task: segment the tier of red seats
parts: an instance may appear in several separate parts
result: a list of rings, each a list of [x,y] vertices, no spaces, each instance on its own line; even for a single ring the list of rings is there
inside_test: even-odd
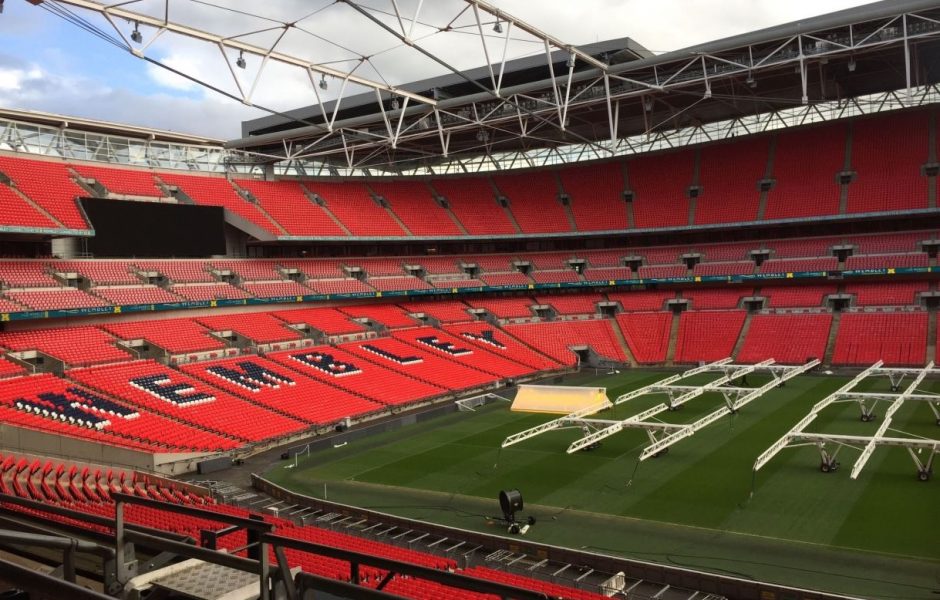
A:
[[[130,261],[120,260],[79,260],[77,261],[58,261],[50,262],[50,268],[59,273],[78,273],[90,280],[97,285],[108,285],[141,284],[141,280],[132,272],[133,266]]]
[[[921,111],[886,115],[871,119],[861,119],[854,121],[853,131],[852,166],[857,176],[848,187],[848,199],[846,209],[848,213],[882,212],[889,210],[923,209],[928,207],[927,178],[921,175],[921,167],[928,162],[929,148],[929,114]]]
[[[68,377],[87,386],[151,411],[242,442],[254,442],[281,437],[300,431],[308,427],[300,421],[278,414],[153,361],[147,360],[108,366],[73,370],[67,373]]]
[[[737,262],[705,262],[695,264],[693,268],[693,275],[698,276],[748,275],[754,273],[755,263],[748,261],[741,261]]]
[[[209,301],[219,299],[242,299],[252,297],[248,293],[238,288],[226,283],[204,283],[200,284],[186,284],[174,285],[169,288],[172,292],[188,300],[195,301]]]
[[[381,409],[381,405],[361,397],[354,395],[292,370],[269,359],[256,356],[245,356],[236,358],[181,365],[180,369],[187,373],[223,390],[286,415],[319,425],[326,425],[340,421],[345,418],[371,413]]]
[[[40,290],[14,290],[5,292],[10,299],[24,306],[37,310],[47,310],[110,306],[110,303],[74,288],[51,288]]]
[[[487,286],[519,286],[528,285],[534,281],[528,276],[520,272],[516,271],[515,272],[497,273],[487,273],[480,276],[480,278]]]
[[[832,362],[837,365],[870,365],[879,360],[883,360],[887,365],[905,365],[916,366],[925,364],[926,354],[928,316],[926,312],[914,313],[846,313],[841,316]]]
[[[436,397],[448,393],[445,388],[419,379],[399,371],[396,367],[388,368],[368,361],[340,347],[318,346],[301,350],[272,353],[268,355],[269,359],[312,378],[375,402],[386,405],[404,404]]]
[[[356,305],[339,307],[339,310],[351,318],[366,318],[373,322],[379,323],[389,328],[403,328],[414,327],[419,324],[416,320],[408,316],[405,310],[393,304],[374,304],[370,305]]]
[[[97,287],[93,289],[94,294],[103,298],[113,305],[126,305],[172,303],[180,302],[181,298],[173,293],[154,285],[136,286],[104,287]]]
[[[464,272],[459,268],[459,263],[462,259],[456,256],[422,256],[409,259],[405,259],[405,262],[412,263],[422,266],[426,273],[431,274],[463,274]]]
[[[769,220],[839,214],[840,188],[836,175],[843,170],[846,147],[846,124],[840,123],[803,130],[787,130],[778,134],[773,163],[773,177],[777,183],[768,193],[764,219]]]
[[[0,352],[0,378],[3,378],[25,374],[27,372],[25,368],[20,365],[15,363],[3,356],[2,352]]]
[[[303,336],[297,331],[285,326],[284,322],[269,313],[258,312],[249,314],[233,314],[197,317],[195,320],[211,331],[233,331],[257,343],[270,343],[297,340]]]
[[[16,303],[9,299],[0,297],[0,313],[10,313],[23,311],[27,310],[26,307]]]
[[[235,179],[235,184],[252,194],[269,215],[291,235],[298,236],[310,236],[341,237],[347,235],[329,216],[321,207],[305,195],[299,183],[292,181],[264,181]]]
[[[288,324],[305,324],[327,335],[340,335],[360,333],[364,333],[365,329],[362,325],[352,320],[350,316],[334,308],[312,308],[278,311],[272,313],[272,315]]]
[[[36,209],[13,190],[0,182],[0,225],[20,227],[26,227],[55,229],[59,226]]]
[[[393,337],[410,345],[428,354],[490,374],[498,378],[512,378],[532,374],[532,369],[502,354],[470,345],[467,340],[431,327],[422,327],[414,329],[400,330],[393,332]]]
[[[889,267],[927,267],[929,264],[929,258],[927,253],[919,253],[896,254],[882,255],[873,255],[851,256],[846,259],[845,268],[849,270],[882,269]]]
[[[157,186],[152,172],[129,168],[122,168],[83,164],[76,164],[71,167],[80,175],[85,178],[94,179],[110,193],[146,197],[162,197],[165,195]]]
[[[686,311],[681,314],[678,331],[674,361],[678,363],[712,362],[731,356],[746,316],[746,311],[733,310],[729,311]]]
[[[768,305],[772,308],[787,308],[804,307],[808,308],[824,306],[824,300],[828,295],[837,294],[836,285],[787,285],[789,286],[766,286],[761,289],[761,295],[769,299]]]
[[[30,460],[14,455],[0,456],[0,491],[89,514],[113,519],[115,511],[110,492],[119,491],[168,503],[211,508],[212,512],[245,518],[250,516],[247,510],[217,503],[210,497],[160,482],[150,482],[126,472],[50,461]],[[273,525],[274,534],[326,546],[399,561],[434,569],[460,572],[454,560],[314,526],[300,526],[283,519],[265,516],[264,520]],[[213,519],[185,515],[156,508],[128,504],[125,508],[126,522],[201,540],[203,531],[221,531],[226,525]],[[461,572],[467,576],[543,593],[548,597],[571,600],[603,600],[604,596],[556,584],[481,567],[474,567]],[[462,600],[488,600],[492,596],[449,587],[429,581],[407,577],[396,577],[389,580],[384,591],[419,600],[451,599]],[[290,568],[298,567],[309,573],[344,581],[350,581],[350,564],[339,559],[287,549],[285,553]],[[75,519],[11,505],[9,510],[99,533],[112,534],[111,528],[92,525],[81,519]],[[233,552],[247,543],[247,533],[242,530],[218,538],[219,547]],[[367,566],[359,566],[362,585],[373,587],[384,581],[385,571]]]
[[[658,364],[666,361],[673,315],[667,312],[635,312],[633,313],[621,313],[616,316],[616,320],[625,338],[631,353],[639,364]]]
[[[694,152],[686,150],[653,156],[636,158],[628,163],[627,172],[630,189],[634,192],[633,203],[634,225],[638,228],[654,228],[684,226],[689,225],[689,199],[686,191],[692,183],[694,164]]]
[[[393,276],[391,277],[370,277],[367,282],[371,287],[378,291],[401,291],[406,290],[429,289],[433,287],[425,281],[415,276]]]
[[[832,314],[760,314],[752,316],[743,345],[736,359],[739,363],[757,363],[771,358],[782,364],[802,364],[813,358],[822,359],[825,353],[832,320]]]
[[[435,279],[428,282],[436,288],[443,289],[458,288],[483,287],[487,284],[479,279],[471,279]]]
[[[586,281],[598,281],[621,280],[625,280],[633,278],[633,271],[628,267],[607,267],[595,268],[589,267],[583,272],[583,276]]]
[[[887,233],[853,236],[849,238],[848,242],[857,246],[855,254],[885,254],[918,252],[922,251],[921,241],[934,239],[938,236],[936,231],[914,231],[916,232]]]
[[[628,229],[627,211],[623,196],[624,188],[622,166],[617,161],[565,168],[558,171],[564,191],[569,197],[569,205],[579,231],[614,231]]]
[[[573,346],[588,346],[600,356],[622,362],[626,362],[626,357],[609,320],[591,320],[587,321],[553,321],[527,324],[507,325],[506,331],[524,342],[565,365],[576,365],[579,357],[569,348]]]
[[[531,317],[535,316],[530,307],[535,302],[530,298],[525,297],[521,298],[497,298],[475,299],[467,301],[472,307],[485,309],[498,318],[503,319]]]
[[[809,272],[834,271],[838,270],[838,259],[834,256],[827,257],[798,259],[776,259],[763,262],[760,267],[760,273],[766,273]]]
[[[613,302],[619,302],[624,311],[630,312],[637,311],[656,311],[664,309],[666,299],[675,298],[676,294],[675,291],[635,291],[633,292],[611,292],[607,294],[609,300]]]
[[[16,426],[103,444],[157,452],[205,451],[219,451],[232,449],[240,445],[232,440],[175,422],[150,412],[135,408],[47,373],[0,380],[0,421]]]
[[[213,269],[221,271],[230,271],[239,277],[242,281],[270,281],[284,279],[278,268],[279,261],[270,259],[231,259],[229,260],[212,260],[210,265]]]
[[[741,298],[753,295],[753,288],[726,288],[696,289],[692,289],[683,291],[683,297],[691,301],[691,308],[695,310],[720,309],[731,309],[740,307]]]
[[[138,260],[134,262],[140,270],[147,272],[156,272],[166,277],[174,283],[184,283],[215,282],[214,276],[207,270],[210,265],[207,261],[195,260]]]
[[[56,287],[61,284],[48,272],[44,262],[27,260],[20,260],[16,261],[0,261],[0,281],[13,288]]]
[[[642,279],[656,279],[679,278],[688,277],[688,268],[683,265],[658,265],[650,266],[644,265],[639,267],[638,273],[638,277]]]
[[[481,178],[466,178],[434,180],[432,185],[436,192],[446,199],[451,210],[470,235],[500,235],[517,233],[515,228],[502,208],[496,202],[493,190],[488,180]]]
[[[412,302],[400,304],[401,308],[410,313],[423,313],[437,320],[442,323],[452,323],[469,321],[474,318],[467,312],[468,306],[462,302],[458,301],[449,301],[444,300],[440,301]]]
[[[694,224],[707,224],[757,221],[760,193],[757,183],[766,173],[770,137],[763,136],[753,139],[748,139],[702,148],[699,169],[699,184],[702,189],[695,201]]]
[[[387,201],[390,207],[412,234],[416,236],[459,236],[463,234],[448,213],[436,203],[426,183],[413,181],[377,181],[369,184],[373,190]]]
[[[532,171],[493,176],[493,182],[503,195],[509,199],[510,209],[523,234],[568,232],[572,230],[564,208],[558,198],[559,190],[553,173],[546,171]]]
[[[493,353],[506,356],[516,362],[527,366],[534,371],[556,370],[559,366],[558,362],[520,342],[505,332],[485,322],[469,322],[457,324],[445,325],[443,329],[465,342]]]
[[[846,286],[845,293],[856,295],[856,305],[861,306],[918,305],[917,294],[928,290],[928,283],[920,281],[912,282],[889,282],[867,283],[855,283]]]
[[[306,188],[325,200],[326,206],[354,236],[405,236],[406,234],[397,223],[369,194],[364,185],[353,182],[338,183],[318,181],[303,182]]]
[[[819,257],[832,256],[831,246],[843,244],[843,239],[834,237],[816,237],[814,238],[806,238],[771,240],[761,243],[762,247],[773,250],[773,258],[777,259],[786,258]]]
[[[225,349],[224,342],[210,336],[207,330],[194,321],[184,318],[144,321],[115,323],[109,323],[102,325],[104,329],[122,340],[133,340],[142,339],[171,353],[185,353]]]
[[[82,327],[58,328],[0,332],[0,346],[15,351],[35,350],[49,355],[72,367],[130,360],[131,355],[117,346],[114,338],[104,331],[95,327],[86,326]]]
[[[347,260],[347,265],[360,267],[370,276],[401,276],[405,274],[404,266],[406,259],[393,257],[369,257],[367,258],[352,258]]]
[[[297,269],[310,278],[335,278],[347,276],[342,267],[342,261],[337,259],[284,259],[277,262],[285,268],[293,268]]]
[[[294,281],[279,281],[275,282],[244,282],[242,286],[246,292],[256,297],[266,298],[293,297],[302,296],[311,294],[311,290],[301,284]]]
[[[539,304],[543,304],[552,306],[558,314],[567,315],[583,314],[592,315],[599,311],[595,304],[604,300],[599,294],[593,293],[580,293],[578,294],[568,294],[537,297],[535,301]]]
[[[496,382],[500,378],[493,375],[455,362],[446,358],[441,357],[437,351],[423,350],[396,339],[381,338],[360,342],[351,342],[340,346],[360,358],[379,365],[394,369],[402,373],[454,392],[482,387]]]
[[[376,289],[359,280],[354,278],[342,278],[338,279],[309,279],[304,283],[311,289],[318,294],[339,294],[374,293]]]
[[[714,244],[705,244],[694,247],[690,250],[701,253],[703,262],[730,262],[751,261],[751,251],[759,247],[760,242],[740,242],[738,243]]]
[[[563,270],[539,270],[532,272],[531,277],[537,283],[572,283],[582,281],[579,276],[573,269],[565,269]]]
[[[157,175],[162,181],[170,185],[177,186],[190,198],[197,204],[223,207],[253,224],[274,235],[281,235],[280,231],[255,205],[238,195],[230,182],[222,177],[186,175],[176,173],[162,172]]]
[[[84,230],[89,228],[78,208],[77,197],[88,194],[73,181],[65,164],[60,162],[28,159],[18,156],[0,155],[0,171],[8,176],[19,190],[65,226],[66,228]]]

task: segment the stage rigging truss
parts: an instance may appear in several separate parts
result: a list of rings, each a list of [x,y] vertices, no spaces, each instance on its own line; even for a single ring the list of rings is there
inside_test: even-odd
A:
[[[932,474],[933,461],[940,449],[940,440],[916,436],[892,427],[895,414],[908,401],[926,402],[940,427],[940,394],[925,391],[918,388],[927,377],[940,375],[940,369],[935,368],[933,361],[923,368],[885,368],[881,360],[859,374],[838,390],[816,404],[802,420],[758,457],[753,468],[755,472],[759,470],[785,448],[816,446],[821,456],[820,471],[828,473],[838,469],[837,454],[844,448],[850,448],[860,451],[860,455],[852,467],[850,478],[856,479],[878,446],[906,448],[916,467],[918,480],[928,481]],[[855,401],[860,407],[860,417],[863,422],[871,422],[877,418],[873,408],[880,402],[888,403],[883,419],[876,431],[869,436],[828,434],[805,431],[825,409],[831,405]],[[892,391],[875,393],[854,391],[863,381],[884,375],[890,379]],[[901,391],[900,386],[907,376],[913,376],[912,382]],[[903,437],[889,436],[889,432]]]
[[[641,461],[667,453],[669,447],[724,417],[735,413],[748,404],[789,380],[819,365],[820,361],[815,359],[799,366],[776,364],[773,359],[750,365],[734,364],[729,357],[667,377],[657,382],[622,395],[612,402],[608,400],[507,437],[502,444],[503,449],[549,431],[568,428],[580,428],[584,435],[566,448],[569,454],[596,446],[600,441],[625,429],[644,429],[651,442],[640,454]],[[686,403],[707,393],[720,393],[724,399],[724,405],[691,423],[680,424],[663,422],[656,417],[668,411],[676,410]],[[597,413],[643,396],[666,395],[666,401],[623,420],[593,418]],[[752,373],[770,374],[772,380],[758,387],[744,387],[737,381]],[[718,379],[700,385],[685,385],[682,381],[693,376],[707,373],[718,374]]]

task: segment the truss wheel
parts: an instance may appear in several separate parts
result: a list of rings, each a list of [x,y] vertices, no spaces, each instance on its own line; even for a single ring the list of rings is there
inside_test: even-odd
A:
[[[931,477],[932,473],[932,469],[924,469],[918,471],[918,480],[924,482],[929,481]]]
[[[862,414],[861,417],[861,421],[864,422],[869,422],[873,421],[878,417],[874,414],[872,413],[870,414]]]
[[[823,461],[820,465],[820,471],[824,473],[829,473],[831,469],[831,465],[827,462]]]
[[[667,447],[657,452],[653,455],[653,458],[658,458],[665,455],[669,453],[669,448]]]

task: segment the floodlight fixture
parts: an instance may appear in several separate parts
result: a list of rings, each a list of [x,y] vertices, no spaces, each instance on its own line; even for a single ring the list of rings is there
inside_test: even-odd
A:
[[[327,90],[328,88],[328,83],[326,79],[325,74],[321,74],[321,79],[319,83],[319,86],[321,90]]]
[[[135,22],[135,26],[133,31],[130,36],[130,39],[134,42],[139,44],[142,43],[142,35],[139,30],[139,22]]]
[[[855,72],[857,65],[857,64],[853,56],[851,59],[850,57],[847,67],[849,72]]]
[[[757,88],[757,84],[756,80],[751,73],[748,73],[748,75],[746,79],[746,83],[749,87],[753,88]]]
[[[239,56],[236,60],[236,66],[242,69],[246,69],[246,62],[242,51],[241,50]]]
[[[393,98],[391,102],[391,106],[392,110],[398,110],[400,107],[399,102],[397,98]]]
[[[575,67],[576,61],[576,57],[574,53],[570,53],[566,63],[566,65],[569,69],[573,69]]]
[[[493,31],[498,34],[504,33],[503,32],[503,30],[502,25],[500,20],[497,20],[494,25],[493,27]]]

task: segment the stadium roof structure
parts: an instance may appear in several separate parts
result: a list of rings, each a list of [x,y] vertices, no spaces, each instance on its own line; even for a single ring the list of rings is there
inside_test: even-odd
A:
[[[448,0],[432,3],[415,0],[339,0],[312,7],[308,14],[267,16],[202,2],[189,3],[203,11],[170,9],[168,0],[141,0],[110,5],[92,0],[30,0],[141,58],[272,115],[243,123],[243,137],[225,143],[227,169],[271,168],[281,172],[314,175],[379,175],[468,172],[589,160],[715,140],[772,129],[940,101],[940,3],[936,0],[887,0],[654,56],[628,37],[579,47],[545,32],[483,0]],[[229,85],[202,81],[162,63],[152,46],[160,38],[216,46]],[[267,78],[290,73],[300,76],[315,104],[286,112],[260,107],[253,99]],[[399,84],[398,66],[412,60],[423,63],[422,72],[443,72],[442,76]],[[331,11],[341,11],[345,32],[316,29]],[[75,8],[95,13],[104,27],[77,18]],[[463,61],[478,59],[473,70],[457,65],[453,45]]]

